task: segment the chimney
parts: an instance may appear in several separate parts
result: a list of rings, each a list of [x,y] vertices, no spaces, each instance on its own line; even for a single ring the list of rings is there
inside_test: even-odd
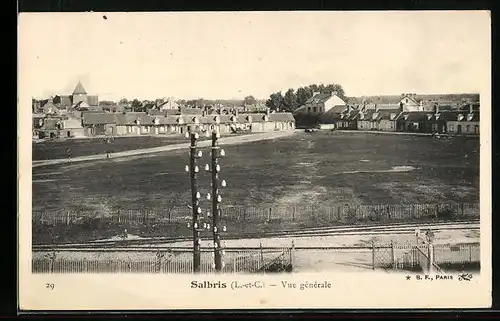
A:
[[[238,110],[239,109],[235,108],[235,112],[234,113],[237,118],[238,115]]]
[[[270,108],[266,108],[266,115],[269,116],[270,112]]]
[[[469,103],[469,113],[472,114],[473,114],[473,104],[471,103]]]

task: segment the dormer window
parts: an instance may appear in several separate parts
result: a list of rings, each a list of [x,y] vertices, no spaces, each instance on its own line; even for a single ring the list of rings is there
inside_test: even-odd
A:
[[[219,123],[220,123],[220,117],[219,116],[215,116],[214,118],[214,122]]]
[[[374,120],[378,117],[378,113],[373,113],[372,116],[373,121]]]
[[[460,121],[463,120],[464,116],[463,114],[459,114],[457,118],[459,122]]]
[[[178,117],[177,119],[177,123],[179,124],[183,124],[184,122],[182,117]]]
[[[267,115],[264,115],[263,118],[264,121],[268,121],[269,119]]]
[[[199,123],[199,119],[197,117],[193,117],[192,120],[195,124],[198,124]]]
[[[390,120],[394,120],[396,116],[396,114],[395,113],[391,113],[390,116]]]
[[[252,118],[250,115],[246,117],[246,118],[248,122],[252,122]]]
[[[467,117],[467,120],[470,121],[472,120],[474,115],[473,114],[469,114]]]
[[[236,116],[231,116],[230,120],[234,122],[236,122]]]
[[[342,114],[340,116],[341,119],[344,119],[344,116],[346,115]]]
[[[440,118],[441,114],[435,114],[436,121],[437,120]]]
[[[427,114],[427,119],[430,120],[431,120],[432,116],[432,114]]]
[[[359,113],[359,117],[362,121],[364,118],[364,113],[362,112]]]
[[[135,121],[136,124],[139,125],[140,125],[141,122],[139,118],[138,117]]]
[[[407,120],[409,115],[404,115],[404,119]]]
[[[157,125],[159,124],[159,120],[156,116],[153,121],[154,124]]]

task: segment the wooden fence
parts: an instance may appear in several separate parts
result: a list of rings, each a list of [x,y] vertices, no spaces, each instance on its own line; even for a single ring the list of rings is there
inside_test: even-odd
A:
[[[277,221],[290,221],[339,222],[346,223],[360,221],[372,221],[376,222],[409,220],[426,218],[443,219],[466,219],[479,217],[479,203],[463,203],[461,204],[424,204],[370,205],[355,205],[345,204],[327,207],[323,206],[304,206],[260,207],[226,206],[221,209],[221,219],[235,223],[253,223]],[[86,211],[73,212],[69,211],[53,211],[33,212],[32,217],[34,224],[51,225],[66,225],[81,224],[94,220],[124,224],[152,224],[185,223],[191,220],[192,212],[188,207],[177,207],[162,211],[140,210],[123,210],[107,213]]]

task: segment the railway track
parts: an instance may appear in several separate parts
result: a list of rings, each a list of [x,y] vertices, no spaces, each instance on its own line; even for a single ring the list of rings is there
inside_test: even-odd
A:
[[[265,235],[256,233],[248,233],[244,235],[229,234],[224,237],[227,240],[243,239],[262,238],[279,238],[302,237],[314,237],[344,235],[378,235],[390,233],[391,234],[414,234],[416,229],[424,230],[431,229],[435,232],[451,230],[479,230],[479,220],[469,221],[433,223],[404,223],[379,226],[343,226],[327,228],[312,228],[305,231],[282,231],[274,233],[266,233]],[[56,250],[73,251],[88,249],[90,250],[101,249],[118,249],[131,250],[136,246],[141,246],[142,250],[148,249],[147,245],[152,245],[157,251],[160,247],[154,244],[165,244],[192,241],[189,237],[160,237],[156,238],[144,238],[95,241],[88,243],[78,244],[36,245],[31,246],[33,251],[52,251]],[[167,247],[170,249],[175,249],[175,247]]]

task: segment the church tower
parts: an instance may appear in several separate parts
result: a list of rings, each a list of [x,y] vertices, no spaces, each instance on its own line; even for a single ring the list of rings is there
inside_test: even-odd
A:
[[[88,104],[88,100],[87,93],[80,81],[78,83],[73,92],[72,97],[72,104],[73,106],[82,101]]]

